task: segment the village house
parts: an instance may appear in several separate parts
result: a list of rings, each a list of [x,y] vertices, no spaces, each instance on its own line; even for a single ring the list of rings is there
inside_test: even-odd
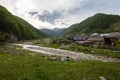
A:
[[[58,42],[61,44],[68,44],[73,43],[81,45],[94,47],[99,48],[104,47],[102,46],[115,47],[116,46],[116,42],[119,38],[120,40],[120,32],[114,32],[110,33],[106,33],[104,34],[94,33],[89,36],[89,37],[85,35],[74,35],[65,37],[65,39]]]
[[[65,37],[67,40],[71,40],[72,42],[81,41],[85,41],[86,40],[86,36],[80,35],[73,35]]]
[[[106,45],[110,45],[115,46],[116,45],[116,41],[120,39],[120,32],[111,32],[113,33],[109,33],[109,35],[105,37],[104,38],[104,44]]]
[[[89,36],[91,37],[100,37],[100,34],[98,33],[94,33]]]
[[[83,36],[73,36],[73,41],[83,41],[87,39]]]
[[[102,47],[102,46],[104,42],[104,38],[102,37],[91,37],[86,40],[89,41],[92,43],[90,46],[98,48]]]
[[[120,40],[120,33],[118,32],[113,32],[111,33],[107,34],[109,33],[105,34],[100,34],[102,35],[95,34],[91,37],[90,37],[86,40],[89,41],[93,43],[91,46],[99,48],[105,46],[105,45],[111,47],[115,47],[116,46],[116,42],[119,38]]]

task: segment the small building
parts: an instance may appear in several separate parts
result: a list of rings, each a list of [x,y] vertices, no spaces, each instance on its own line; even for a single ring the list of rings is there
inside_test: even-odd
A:
[[[106,33],[107,34],[100,34],[100,37],[108,37],[110,35]]]
[[[94,33],[89,36],[91,37],[100,37],[100,34],[98,33]]]
[[[93,44],[89,45],[93,47],[100,48],[103,44],[104,42],[104,38],[100,37],[91,37],[86,40],[89,41]]]
[[[111,32],[113,33],[109,33],[109,37],[116,38],[120,38],[120,32]]]
[[[78,41],[75,43],[85,46],[89,46],[93,44],[93,42],[89,41],[85,40],[87,41]]]
[[[84,34],[82,35],[74,35],[68,36],[67,35],[66,40],[60,41],[60,43],[65,43],[69,44],[70,43],[74,43],[82,45],[90,46],[98,48],[105,47],[107,48],[116,46],[116,41],[119,40],[120,40],[120,32],[114,32],[110,33],[103,33],[105,34],[94,33],[89,36],[85,36]]]
[[[104,42],[104,38],[100,37],[91,37],[86,40],[89,41],[96,43],[97,42]]]
[[[85,39],[85,37],[81,36],[73,36],[73,41],[84,41]]]
[[[62,40],[58,41],[58,44],[70,44],[71,42],[71,40]]]
[[[120,40],[120,33],[118,32],[111,32],[113,33],[105,34],[101,34],[100,37],[91,37],[86,40],[93,42],[93,46],[96,47],[100,47],[104,45],[105,47],[105,45],[109,47],[113,47],[116,46],[116,42],[119,38]]]
[[[120,40],[120,32],[113,32],[108,34],[110,35],[105,37],[104,38],[104,44],[107,45],[111,45],[115,46],[116,44],[116,42],[119,38]]]

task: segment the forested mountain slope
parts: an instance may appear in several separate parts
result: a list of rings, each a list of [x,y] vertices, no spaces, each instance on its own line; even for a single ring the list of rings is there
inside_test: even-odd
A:
[[[120,24],[119,26],[120,22],[120,16],[116,15],[110,15],[99,13],[93,16],[88,18],[82,22],[77,24],[75,24],[71,26],[66,30],[65,34],[75,34],[88,33],[86,34],[91,33],[92,33],[96,32],[101,33],[109,32],[120,31]]]
[[[5,7],[0,6],[0,41],[9,41],[24,40],[35,39],[39,38],[44,37],[47,35],[37,29],[35,28],[27,22],[24,20],[18,17],[13,15],[4,8]]]

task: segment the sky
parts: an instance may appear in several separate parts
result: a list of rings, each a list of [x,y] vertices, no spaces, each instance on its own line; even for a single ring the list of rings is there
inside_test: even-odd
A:
[[[120,15],[120,0],[0,0],[0,5],[4,6],[5,7],[14,15],[16,15],[24,19],[34,26],[35,27],[39,29],[44,28],[50,28],[48,29],[57,28],[64,28],[68,27],[73,24],[81,22],[87,18],[94,15],[98,13],[115,14]]]

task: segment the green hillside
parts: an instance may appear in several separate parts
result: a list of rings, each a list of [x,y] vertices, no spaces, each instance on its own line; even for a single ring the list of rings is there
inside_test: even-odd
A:
[[[26,40],[39,38],[47,36],[43,33],[44,32],[41,32],[32,26],[28,23],[22,19],[18,17],[13,15],[4,8],[5,7],[0,6],[0,41],[11,41],[22,40]]]
[[[113,32],[111,31],[120,32],[120,22],[115,22],[117,23],[112,24],[108,30],[108,31]]]
[[[64,33],[66,29],[67,28],[56,28],[52,29],[41,29],[41,31],[47,34],[48,35],[50,36],[48,37],[58,37],[64,34]]]
[[[109,15],[100,13],[98,14],[97,14],[93,16],[88,18],[82,22],[77,24],[72,25],[71,27],[66,30],[65,34],[74,34],[89,33],[97,32],[100,33],[109,32],[120,31],[120,16],[116,15]]]

